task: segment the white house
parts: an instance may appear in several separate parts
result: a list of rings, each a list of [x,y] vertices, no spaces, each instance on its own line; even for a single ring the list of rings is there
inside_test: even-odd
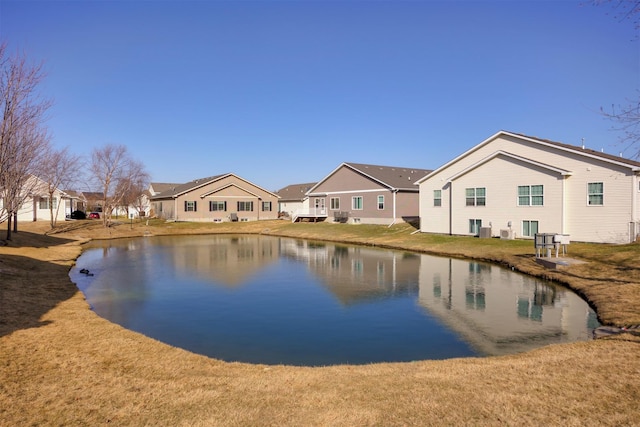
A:
[[[24,200],[17,213],[17,218],[19,222],[30,221],[51,221],[51,215],[50,207],[53,207],[53,214],[56,221],[64,221],[66,215],[71,213],[75,197],[59,189],[55,189],[52,199],[49,196],[47,183],[34,175],[32,175],[27,178],[23,191]],[[4,206],[3,202],[0,198],[0,207]]]
[[[295,212],[303,210],[308,210],[309,206],[309,200],[306,194],[307,191],[313,187],[316,183],[303,183],[301,184],[291,184],[277,191],[276,193],[280,198],[278,202],[278,210],[279,214],[290,218]]]
[[[420,231],[456,235],[478,235],[481,231],[486,235],[507,237],[532,238],[537,233],[551,233],[568,234],[571,240],[604,243],[628,243],[636,240],[640,233],[640,162],[580,147],[504,131],[500,131],[416,182],[420,190]]]

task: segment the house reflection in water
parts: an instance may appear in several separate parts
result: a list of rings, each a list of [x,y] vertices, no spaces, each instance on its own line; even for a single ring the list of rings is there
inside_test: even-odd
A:
[[[175,239],[172,243],[174,248],[173,255],[173,261],[176,272],[186,274],[230,287],[236,287],[247,283],[248,279],[256,275],[269,265],[277,262],[279,258],[278,239],[272,238],[262,238],[258,236],[227,236],[213,235],[187,239]]]
[[[548,344],[590,339],[593,328],[598,326],[596,315],[581,298],[572,292],[556,285],[488,264],[421,255],[418,302],[432,315],[438,317],[442,323],[455,331],[480,352],[487,355],[496,355],[522,352]]]
[[[399,295],[417,294],[418,288],[418,276],[420,261],[420,255],[416,254],[382,250],[373,248],[298,240],[282,239],[282,255],[307,263],[309,269],[323,284],[341,304],[348,305],[367,302],[375,299],[386,298]]]

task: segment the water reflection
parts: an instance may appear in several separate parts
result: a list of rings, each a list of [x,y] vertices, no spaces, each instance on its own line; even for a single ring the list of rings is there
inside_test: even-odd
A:
[[[392,251],[384,251],[372,248],[360,247],[285,239],[281,248],[283,255],[305,262],[309,270],[321,280],[323,285],[335,296],[337,300],[346,305],[364,302],[375,299],[390,297],[396,294],[410,294],[417,295],[418,287],[418,276],[420,261],[419,255]]]
[[[173,345],[225,360],[312,365],[429,359],[513,353],[552,343],[589,339],[597,323],[595,315],[585,302],[566,289],[488,264],[373,248],[261,236],[179,236],[139,238],[89,244],[70,274],[95,311],[105,318]],[[78,273],[83,268],[89,269],[95,276]]]
[[[575,293],[551,283],[523,275],[492,265],[453,259],[433,257],[423,257],[420,267],[420,282],[419,303],[444,323],[462,336],[481,353],[495,355],[525,351],[547,344],[589,339],[594,328],[598,326],[596,315]]]

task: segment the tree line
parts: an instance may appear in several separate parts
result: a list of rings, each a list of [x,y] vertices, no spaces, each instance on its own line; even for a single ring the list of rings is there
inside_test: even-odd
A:
[[[124,145],[109,144],[93,150],[88,160],[71,152],[69,148],[57,149],[52,146],[50,134],[46,126],[47,114],[53,104],[53,100],[42,96],[38,90],[46,76],[43,64],[31,64],[25,54],[17,52],[10,55],[6,42],[0,45],[0,224],[7,223],[6,240],[11,240],[12,232],[17,232],[18,213],[25,203],[35,203],[34,197],[48,197],[51,228],[55,227],[61,203],[52,203],[58,190],[81,189],[101,194],[100,202],[103,209],[102,221],[106,227],[110,224],[114,209],[124,207],[128,212],[129,206],[140,206],[141,195],[148,187],[150,177],[143,163],[133,158]]]

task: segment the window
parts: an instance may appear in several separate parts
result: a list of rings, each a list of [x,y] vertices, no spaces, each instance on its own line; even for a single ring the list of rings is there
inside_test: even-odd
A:
[[[340,199],[337,197],[334,197],[330,198],[330,209],[333,210],[339,210],[340,208]]]
[[[50,199],[46,197],[39,199],[39,209],[50,209],[49,201]],[[51,209],[56,209],[57,207],[57,200],[58,199],[54,198],[52,200],[52,204]]]
[[[518,206],[543,206],[544,198],[544,194],[543,185],[532,185],[530,186],[518,186]]]
[[[240,201],[238,202],[237,203],[237,211],[253,211],[253,201]]]
[[[363,197],[361,196],[356,196],[352,197],[352,209],[355,210],[362,210],[363,208]]]
[[[262,204],[262,211],[269,212],[272,210],[272,202],[270,201],[263,201]]]
[[[384,195],[379,195],[377,198],[378,211],[379,210],[384,210]]]
[[[470,219],[469,222],[469,233],[476,235],[478,235],[479,231],[482,226],[482,220],[480,219]]]
[[[481,187],[479,188],[466,188],[466,206],[486,206],[486,188]]]
[[[184,210],[187,212],[196,212],[197,210],[197,202],[195,201],[185,201],[184,204]]]
[[[226,202],[224,201],[210,201],[209,204],[209,210],[212,211],[226,211]]]
[[[438,207],[442,206],[442,190],[434,190],[433,195],[433,205],[434,207]]]
[[[604,204],[604,190],[602,182],[597,182],[593,183],[588,183],[588,205],[592,206],[596,205],[600,205],[600,206]]]
[[[538,232],[538,228],[539,224],[538,221],[530,220],[523,220],[522,223],[522,236],[530,237],[534,237]]]

